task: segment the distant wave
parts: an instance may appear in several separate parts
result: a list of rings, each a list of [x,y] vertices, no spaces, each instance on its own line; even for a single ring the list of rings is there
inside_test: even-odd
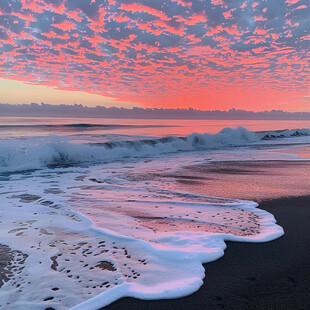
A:
[[[193,133],[185,137],[170,137],[124,141],[112,141],[101,143],[88,143],[80,144],[71,142],[65,138],[61,137],[53,137],[4,140],[0,141],[0,172],[9,172],[36,169],[52,165],[66,165],[84,163],[97,163],[128,158],[151,156],[156,156],[161,154],[185,151],[203,150],[234,146],[244,146],[266,140],[272,140],[291,137],[310,136],[310,129],[303,129],[256,132],[251,132],[241,126],[235,129],[229,128],[225,128],[216,134],[206,134]]]
[[[11,124],[5,125],[0,125],[0,130],[3,129],[30,129],[34,128],[35,129],[58,130],[68,130],[69,128],[74,129],[74,128],[79,129],[105,129],[107,130],[123,128],[125,129],[128,128],[147,128],[168,127],[172,127],[168,125],[133,125],[111,124],[97,124],[81,123],[77,123],[75,124],[41,124],[33,125],[35,124],[27,125],[28,124],[20,125],[9,125]]]

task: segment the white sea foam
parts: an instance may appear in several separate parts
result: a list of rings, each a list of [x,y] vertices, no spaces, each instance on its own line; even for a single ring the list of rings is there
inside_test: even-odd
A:
[[[55,136],[35,138],[0,140],[0,173],[19,171],[34,169],[39,169],[51,165],[64,164],[97,163],[126,158],[151,156],[155,156],[163,154],[183,151],[208,150],[224,147],[243,146],[260,143],[264,143],[271,139],[282,139],[295,137],[310,136],[310,129],[302,129],[264,132],[251,132],[242,127],[239,127],[235,129],[225,128],[216,134],[203,134],[193,133],[185,137],[171,137],[122,141],[114,141],[99,143],[74,143],[68,138]]]
[[[126,162],[103,164],[88,168],[65,168],[47,169],[21,174],[10,175],[2,185],[0,199],[0,207],[2,243],[7,244],[14,250],[20,251],[28,256],[23,265],[13,270],[9,281],[4,284],[0,291],[0,305],[6,309],[43,309],[50,307],[57,309],[96,309],[106,305],[123,296],[131,296],[144,299],[171,298],[180,297],[194,292],[202,285],[204,276],[203,263],[215,260],[224,254],[225,240],[260,242],[272,240],[284,234],[282,228],[276,225],[274,217],[270,214],[257,208],[257,204],[253,202],[195,195],[174,190],[156,176],[161,171],[176,168],[176,160],[172,156],[163,160],[158,159],[152,162],[141,160],[130,160]]]
[[[1,243],[9,245],[15,254],[15,264],[7,271],[9,279],[0,289],[0,307],[10,310],[21,309],[41,310],[52,307],[58,310],[72,308],[76,310],[96,309],[106,305],[123,296],[131,296],[144,299],[173,298],[190,294],[201,286],[204,275],[203,263],[212,261],[222,256],[226,247],[225,241],[260,242],[273,240],[283,234],[283,229],[277,225],[273,216],[265,211],[258,209],[255,202],[210,197],[177,191],[161,173],[172,174],[181,166],[212,160],[242,160],[287,158],[288,155],[269,152],[264,148],[234,148],[234,146],[267,145],[272,140],[280,144],[292,141],[303,142],[310,130],[292,130],[265,132],[250,132],[241,127],[236,129],[226,128],[216,135],[194,133],[186,137],[172,137],[96,143],[73,143],[69,138],[53,137],[0,140],[0,168],[2,172],[42,168],[34,171],[0,175],[0,222]]]

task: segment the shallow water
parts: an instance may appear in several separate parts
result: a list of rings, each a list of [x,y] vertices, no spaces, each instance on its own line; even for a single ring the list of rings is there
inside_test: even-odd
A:
[[[258,208],[256,203],[238,199],[238,193],[232,199],[230,195],[218,197],[209,190],[207,196],[190,189],[189,183],[210,181],[212,189],[212,174],[200,168],[199,173],[187,168],[223,162],[260,161],[303,160],[296,151],[298,147],[306,148],[310,144],[309,130],[291,130],[272,132],[249,132],[243,128],[227,129],[216,135],[202,133],[208,124],[203,125],[195,121],[195,130],[201,134],[189,134],[189,121],[182,127],[182,122],[156,121],[114,120],[111,128],[88,126],[90,120],[81,120],[74,126],[64,126],[72,123],[57,119],[49,120],[44,128],[32,126],[42,124],[42,120],[27,120],[28,125],[19,135],[20,127],[10,126],[11,134],[7,134],[8,127],[0,128],[2,139],[0,143],[0,214],[2,243],[27,256],[22,269],[16,268],[0,290],[0,305],[6,309],[44,309],[49,306],[58,309],[94,309],[106,305],[123,296],[131,296],[148,299],[180,297],[191,293],[201,287],[204,274],[202,263],[217,259],[224,254],[225,240],[260,242],[272,240],[284,234],[282,228],[277,225],[272,215]],[[174,138],[156,138],[167,136],[167,130]],[[248,181],[251,185],[251,174],[247,174]],[[264,124],[257,131],[266,130]],[[235,182],[232,178],[225,186]],[[252,121],[252,128],[259,125]],[[239,186],[234,184],[235,192]]]

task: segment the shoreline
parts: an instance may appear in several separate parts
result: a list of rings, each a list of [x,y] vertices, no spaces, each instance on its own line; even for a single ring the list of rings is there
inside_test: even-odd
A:
[[[201,309],[216,310],[220,309],[233,310],[241,310],[245,309],[258,310],[305,310],[310,308],[310,250],[309,246],[310,232],[310,195],[308,196],[289,197],[261,200],[259,207],[273,214],[279,224],[284,228],[285,234],[280,238],[270,242],[264,243],[226,242],[227,248],[223,257],[216,261],[204,264],[205,272],[204,284],[198,291],[188,296],[177,299],[147,301],[130,298],[122,298],[100,310],[166,309],[173,310]]]
[[[173,175],[164,174],[156,176],[174,185],[176,190],[182,188],[190,192],[207,195],[216,189],[219,197],[223,196],[224,190],[227,198],[235,198],[236,193],[244,199],[249,193],[253,196],[247,200],[259,201],[259,209],[265,210],[274,215],[278,224],[284,228],[286,234],[279,239],[266,243],[236,242],[226,241],[227,248],[223,257],[213,262],[204,264],[205,272],[204,285],[196,292],[183,298],[163,300],[140,300],[132,298],[122,298],[101,309],[147,309],[175,309],[180,310],[195,309],[218,310],[216,309],[237,310],[249,309],[256,310],[289,310],[310,309],[310,268],[308,264],[310,257],[309,243],[310,229],[308,224],[310,217],[310,197],[308,189],[310,184],[308,177],[310,170],[309,162],[300,163],[292,161],[288,162],[284,161],[271,166],[268,161],[250,162],[224,162],[183,167]],[[2,253],[3,257],[10,258],[5,265],[13,264],[15,252],[4,246]],[[286,193],[288,197],[280,197],[274,194]],[[7,280],[6,275],[2,269],[2,280]],[[257,191],[248,191],[251,185]],[[248,177],[252,177],[250,184]],[[232,184],[229,189],[227,184]],[[235,183],[231,182],[234,177]]]

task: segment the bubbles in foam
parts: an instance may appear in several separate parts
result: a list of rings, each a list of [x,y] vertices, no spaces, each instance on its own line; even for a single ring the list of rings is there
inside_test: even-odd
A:
[[[43,309],[50,307],[57,309],[94,309],[106,305],[123,296],[132,296],[146,299],[179,297],[192,293],[201,286],[204,275],[203,262],[209,262],[222,256],[225,248],[225,240],[248,241],[264,241],[271,240],[283,234],[283,230],[275,224],[273,216],[264,211],[257,209],[255,203],[246,201],[201,196],[175,191],[160,177],[160,171],[170,167],[172,174],[175,164],[175,159],[154,162],[130,161],[86,168],[65,168],[49,169],[21,174],[10,175],[1,188],[0,205],[0,217],[5,220],[1,227],[2,243],[10,245],[12,251],[18,251],[28,257],[21,262],[23,269],[14,271],[12,277],[5,283],[0,291],[0,305],[6,309]]]

